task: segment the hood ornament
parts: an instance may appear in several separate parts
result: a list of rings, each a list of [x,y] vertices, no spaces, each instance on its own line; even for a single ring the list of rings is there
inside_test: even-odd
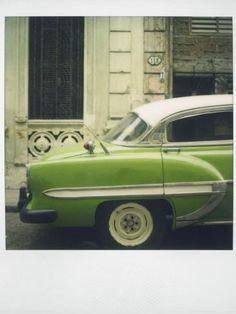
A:
[[[103,150],[105,154],[109,155],[110,154],[109,152],[102,142],[96,134],[95,136],[95,134],[85,123],[84,125],[86,128],[94,137],[99,143]],[[88,142],[92,142],[91,140],[86,143],[85,142],[85,146]],[[94,147],[95,149],[95,145],[94,143]]]
[[[84,145],[84,147],[87,151],[88,150],[89,153],[92,154],[94,153],[95,145],[95,143],[91,140],[87,141]]]

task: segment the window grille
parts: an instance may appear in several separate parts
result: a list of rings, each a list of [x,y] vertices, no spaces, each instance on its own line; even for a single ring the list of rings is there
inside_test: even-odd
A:
[[[195,17],[191,18],[191,32],[194,33],[211,33],[215,34],[219,33],[226,34],[231,34],[232,32],[232,18],[230,17]]]
[[[84,43],[84,19],[81,17],[31,17],[29,21],[30,28],[29,53],[29,119],[83,119],[83,67],[84,57],[83,53]]]

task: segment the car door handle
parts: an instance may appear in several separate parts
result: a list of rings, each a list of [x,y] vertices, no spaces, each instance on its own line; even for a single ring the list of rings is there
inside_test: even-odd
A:
[[[170,147],[166,148],[163,148],[163,152],[167,153],[170,152],[180,152],[180,148],[174,147]]]

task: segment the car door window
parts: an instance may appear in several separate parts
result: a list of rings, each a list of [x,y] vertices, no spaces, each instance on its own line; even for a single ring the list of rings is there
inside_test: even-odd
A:
[[[211,113],[193,116],[180,119],[170,122],[167,126],[167,142],[184,142],[205,141],[228,140],[232,139],[233,135],[233,116],[232,112],[228,111],[229,112],[223,112]]]

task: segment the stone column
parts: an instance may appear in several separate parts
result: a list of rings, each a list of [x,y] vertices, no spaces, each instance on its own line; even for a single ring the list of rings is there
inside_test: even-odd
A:
[[[6,17],[5,24],[6,33],[5,34],[6,41],[5,42],[5,126],[6,134],[5,147],[6,169],[6,190],[18,190],[19,186],[22,185],[25,180],[25,165],[27,162],[27,145],[28,141],[27,134],[28,97],[28,18],[24,17]],[[8,200],[8,192],[5,199]]]

